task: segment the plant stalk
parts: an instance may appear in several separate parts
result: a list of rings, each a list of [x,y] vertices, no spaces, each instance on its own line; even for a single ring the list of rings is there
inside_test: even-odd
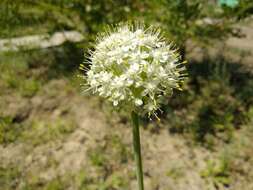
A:
[[[139,190],[144,190],[143,177],[142,165],[141,150],[140,140],[139,125],[139,119],[138,114],[137,114],[134,112],[132,112],[131,116],[133,124],[133,131],[132,129],[133,135],[133,141],[134,155],[137,169],[136,171],[138,183]]]

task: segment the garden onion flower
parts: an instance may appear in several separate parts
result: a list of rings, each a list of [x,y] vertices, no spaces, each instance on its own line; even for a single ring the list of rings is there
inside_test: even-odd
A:
[[[141,25],[135,25],[123,24],[116,27],[98,37],[94,46],[94,50],[90,52],[88,64],[89,63],[90,67],[86,74],[85,78],[87,86],[85,90],[90,90],[91,92],[107,99],[115,106],[122,106],[127,105],[137,112],[152,115],[159,109],[165,97],[171,96],[173,89],[181,89],[181,85],[185,78],[185,67],[181,58],[172,44],[166,41],[161,34],[160,30],[151,27],[147,28]]]
[[[158,30],[151,27],[147,28],[141,25],[126,25],[120,25],[98,37],[93,50],[90,54],[88,58],[90,66],[86,73],[85,79],[87,87],[85,89],[105,98],[112,102],[114,106],[130,106],[131,117],[133,124],[133,145],[136,164],[137,169],[136,172],[139,190],[144,190],[143,173],[142,167],[141,150],[139,128],[139,115],[148,113],[149,117],[153,114],[157,117],[156,112],[160,107],[166,97],[171,96],[173,89],[181,89],[181,85],[185,78],[185,68],[182,60],[176,49],[173,48],[171,43],[166,42]],[[84,64],[80,67],[84,70]]]

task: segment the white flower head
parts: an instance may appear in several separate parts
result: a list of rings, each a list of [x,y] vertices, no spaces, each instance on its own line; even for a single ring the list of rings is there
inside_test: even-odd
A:
[[[184,66],[180,56],[170,43],[167,43],[160,33],[160,31],[151,27],[147,28],[139,24],[135,25],[122,24],[103,34],[98,37],[93,50],[90,54],[89,59],[90,68],[85,77],[88,89],[112,102],[114,106],[129,105],[134,109],[138,110],[142,110],[142,113],[146,113],[153,114],[161,105],[163,98],[172,94],[173,89],[179,89],[186,76]]]

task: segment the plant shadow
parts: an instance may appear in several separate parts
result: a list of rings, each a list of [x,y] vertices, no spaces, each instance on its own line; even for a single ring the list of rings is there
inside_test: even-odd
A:
[[[163,112],[160,115],[163,125],[167,126],[170,133],[174,134],[176,133],[193,135],[193,137],[197,142],[205,144],[208,143],[212,143],[213,139],[220,139],[225,142],[230,141],[234,131],[242,127],[248,120],[248,111],[253,104],[253,73],[241,64],[235,63],[225,59],[222,56],[215,59],[206,59],[202,62],[192,62],[188,64],[189,79],[183,92],[175,91],[172,97],[168,101],[169,103],[162,107]]]

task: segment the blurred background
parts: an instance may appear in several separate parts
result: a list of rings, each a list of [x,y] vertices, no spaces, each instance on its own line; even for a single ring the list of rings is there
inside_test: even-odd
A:
[[[177,45],[182,55],[188,62],[189,78],[183,92],[175,92],[159,114],[161,121],[141,119],[141,132],[145,185],[147,190],[253,190],[253,67],[253,0],[248,0],[0,0],[0,190],[133,190],[137,190],[132,149],[131,125],[128,121],[128,113],[123,110],[116,110],[108,103],[99,97],[81,94],[78,65],[84,61],[84,56],[99,32],[107,25],[130,20],[139,21],[162,28],[166,37]]]

